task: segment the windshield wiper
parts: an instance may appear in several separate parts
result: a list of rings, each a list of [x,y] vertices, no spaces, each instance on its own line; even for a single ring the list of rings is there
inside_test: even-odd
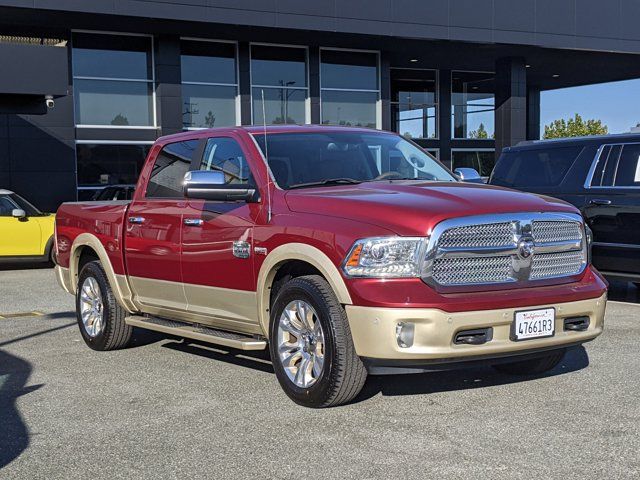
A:
[[[303,183],[295,184],[289,186],[288,189],[293,189],[310,187],[317,186],[333,185],[350,184],[359,184],[363,181],[350,178],[333,178],[320,181]]]

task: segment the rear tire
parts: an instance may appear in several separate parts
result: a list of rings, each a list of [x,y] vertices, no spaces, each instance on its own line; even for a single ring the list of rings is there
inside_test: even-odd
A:
[[[358,395],[364,385],[367,375],[366,368],[356,353],[344,308],[325,279],[315,274],[292,279],[280,288],[271,310],[269,347],[276,377],[286,394],[295,402],[306,407],[317,408],[336,406],[349,402]]]
[[[126,312],[119,304],[114,295],[105,273],[99,261],[91,261],[84,265],[80,273],[76,296],[76,309],[77,319],[81,334],[86,344],[94,350],[103,351],[119,349],[127,346],[131,340],[133,328],[125,323]]]
[[[494,369],[499,372],[511,375],[535,375],[544,373],[551,370],[557,366],[565,356],[566,350],[562,348],[561,350],[553,351],[547,355],[542,357],[516,362],[492,365]]]

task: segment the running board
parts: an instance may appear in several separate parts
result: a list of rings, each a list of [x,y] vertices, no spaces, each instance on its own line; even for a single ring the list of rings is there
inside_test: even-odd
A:
[[[154,317],[135,315],[125,317],[125,323],[132,326],[201,341],[242,350],[265,350],[267,345],[266,341],[252,337],[198,325]]]

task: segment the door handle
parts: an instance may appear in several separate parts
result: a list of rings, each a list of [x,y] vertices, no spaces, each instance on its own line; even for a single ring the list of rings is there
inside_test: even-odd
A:
[[[128,221],[132,224],[142,224],[145,220],[145,218],[143,217],[135,217],[131,216],[133,217],[129,217]]]
[[[184,225],[189,226],[202,226],[204,222],[203,221],[202,219],[192,218],[185,218],[183,221]]]
[[[592,205],[611,205],[611,200],[603,199],[591,199],[589,203]]]

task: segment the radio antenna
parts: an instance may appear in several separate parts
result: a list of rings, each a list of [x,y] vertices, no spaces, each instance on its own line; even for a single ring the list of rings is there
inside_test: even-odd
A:
[[[267,165],[267,223],[270,223],[272,215],[271,201],[270,197],[271,183],[271,173],[269,163],[268,145],[267,138],[266,114],[264,94],[264,89],[261,89],[261,93],[263,121],[263,129],[265,149],[265,157]]]

